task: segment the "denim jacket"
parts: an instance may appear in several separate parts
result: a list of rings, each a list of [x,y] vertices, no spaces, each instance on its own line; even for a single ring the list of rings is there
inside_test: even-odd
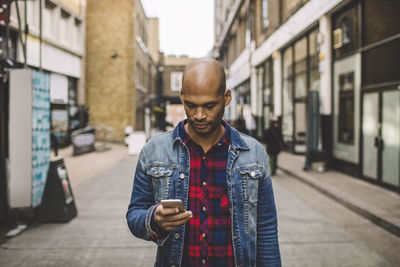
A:
[[[231,143],[228,152],[226,175],[232,226],[232,238],[235,262],[236,266],[281,266],[281,263],[277,232],[277,218],[270,173],[266,153],[264,147],[254,139],[231,128]],[[187,209],[189,187],[190,159],[189,150],[179,137],[179,125],[174,130],[159,135],[151,139],[144,147],[140,153],[136,170],[130,204],[126,216],[129,227],[134,236],[147,240],[152,240],[158,244],[157,256],[155,266],[169,266],[176,267],[181,266],[184,245],[185,225],[179,227],[164,238],[150,238],[155,235],[151,227],[151,221],[155,207],[163,199],[181,199]]]

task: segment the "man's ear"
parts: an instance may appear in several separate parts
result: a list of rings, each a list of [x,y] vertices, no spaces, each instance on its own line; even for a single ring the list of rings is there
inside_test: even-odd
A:
[[[228,106],[230,102],[232,97],[231,95],[231,91],[228,89],[226,89],[224,93],[225,106]]]
[[[183,96],[184,92],[183,94],[183,88],[181,88],[180,95],[180,100],[183,105],[184,103],[184,94]]]

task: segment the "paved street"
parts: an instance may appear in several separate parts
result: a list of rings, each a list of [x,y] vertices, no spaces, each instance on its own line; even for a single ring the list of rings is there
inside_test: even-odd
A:
[[[31,226],[20,235],[0,246],[0,266],[153,266],[155,254],[155,246],[150,242],[142,241],[132,237],[125,223],[125,212],[128,204],[136,158],[128,156],[125,146],[112,145],[112,149],[105,152],[96,152],[72,158],[68,149],[63,151],[78,209],[78,216],[67,224],[39,224]],[[400,266],[400,257],[398,253],[400,246],[400,239],[368,221],[298,180],[280,172],[273,179],[279,218],[279,235],[283,262],[284,266]]]

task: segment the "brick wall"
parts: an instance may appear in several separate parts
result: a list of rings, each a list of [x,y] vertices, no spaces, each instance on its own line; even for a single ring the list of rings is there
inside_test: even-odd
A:
[[[90,114],[90,124],[95,126],[101,124],[109,126],[113,128],[115,133],[112,139],[115,141],[122,141],[124,136],[124,127],[128,125],[135,125],[135,112],[134,55],[134,23],[135,19],[134,14],[134,1],[130,0],[119,0],[117,5],[115,2],[107,0],[87,0],[86,28],[86,102],[89,108]]]

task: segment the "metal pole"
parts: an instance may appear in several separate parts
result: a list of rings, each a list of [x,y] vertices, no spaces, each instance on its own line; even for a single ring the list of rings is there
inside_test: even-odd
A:
[[[27,36],[29,31],[28,27],[27,18],[27,2],[28,1],[24,0],[24,13],[25,29],[25,44],[24,48],[25,52],[24,51],[25,56],[24,63],[24,67],[28,66],[27,65],[27,55],[26,57],[27,53],[26,51],[27,45]]]
[[[44,0],[39,0],[39,39],[40,43],[39,48],[39,69],[42,70],[42,1]]]

